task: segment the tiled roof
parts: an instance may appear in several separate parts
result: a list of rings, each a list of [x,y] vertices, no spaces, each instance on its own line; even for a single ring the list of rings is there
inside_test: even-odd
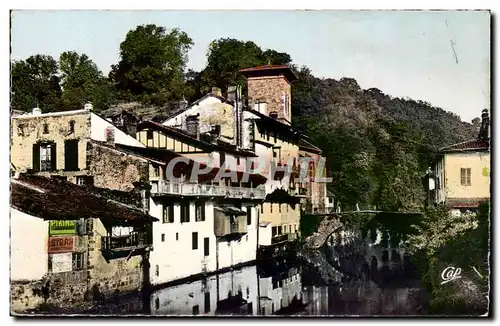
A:
[[[190,135],[184,131],[173,127],[163,125],[159,123],[151,121],[141,121],[137,126],[138,131],[142,130],[146,128],[150,128],[156,130],[162,131],[171,136],[178,139],[189,142],[194,143],[203,147],[212,149],[213,145],[205,142],[194,137]]]
[[[314,152],[320,153],[322,152],[321,149],[314,145],[308,141],[301,137],[301,138],[299,141],[299,148],[302,148],[313,151]]]
[[[481,149],[482,150],[489,149],[489,140],[477,139],[473,140],[471,140],[455,144],[445,147],[442,148],[438,151],[442,152],[463,151],[473,150],[477,150]]]
[[[290,81],[298,80],[297,75],[291,70],[289,66],[285,65],[263,65],[261,66],[252,67],[239,70],[239,72],[248,77],[251,76],[266,74],[284,73],[287,79]]]
[[[11,205],[22,212],[45,219],[51,220],[52,219],[57,220],[87,218],[95,218],[136,221],[157,220],[157,219],[145,213],[137,207],[130,204],[137,201],[138,194],[132,193],[126,193],[109,190],[79,186],[69,182],[38,176],[20,174],[19,179],[11,181]]]
[[[448,207],[457,208],[478,208],[481,203],[490,201],[489,200],[489,198],[447,198],[446,200],[446,204]]]

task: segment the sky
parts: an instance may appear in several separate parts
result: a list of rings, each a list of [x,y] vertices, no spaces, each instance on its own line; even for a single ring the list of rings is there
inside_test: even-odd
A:
[[[64,51],[72,50],[87,54],[107,76],[111,65],[119,62],[119,47],[127,32],[139,25],[151,23],[169,28],[179,28],[187,33],[195,43],[189,53],[188,69],[202,70],[206,63],[206,52],[210,42],[219,38],[228,37],[246,41],[253,41],[263,49],[272,49],[290,54],[295,64],[308,66],[316,77],[339,79],[343,77],[355,78],[361,87],[366,89],[375,87],[392,96],[405,97],[429,102],[433,105],[458,114],[465,122],[481,115],[481,109],[490,108],[490,13],[486,11],[308,11],[100,11],[13,11],[11,25],[11,60],[21,60],[35,54],[47,54],[57,58]]]

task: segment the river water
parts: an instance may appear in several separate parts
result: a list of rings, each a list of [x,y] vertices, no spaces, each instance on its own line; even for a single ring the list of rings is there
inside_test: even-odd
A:
[[[322,262],[312,269],[297,262],[275,261],[265,264],[244,267],[188,283],[164,288],[156,291],[146,297],[135,297],[95,307],[89,312],[93,314],[104,314],[170,316],[219,316],[223,315],[264,316],[303,315],[309,316],[412,315],[425,314],[426,295],[420,284],[419,276],[407,255],[402,250],[362,245],[355,247],[337,244],[328,246],[321,251]],[[313,269],[323,272],[327,269],[331,278],[326,279]]]

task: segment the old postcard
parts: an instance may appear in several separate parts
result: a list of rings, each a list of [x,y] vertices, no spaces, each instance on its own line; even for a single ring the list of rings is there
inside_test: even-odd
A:
[[[490,312],[490,11],[473,11],[57,11],[12,10],[11,14],[10,199],[10,312],[16,316],[114,315],[151,316],[488,316]]]

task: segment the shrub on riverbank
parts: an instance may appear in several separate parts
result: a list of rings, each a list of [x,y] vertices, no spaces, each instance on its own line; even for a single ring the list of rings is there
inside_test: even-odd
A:
[[[429,313],[434,314],[482,314],[486,312],[488,302],[487,298],[489,282],[489,220],[490,214],[489,203],[483,203],[476,214],[469,213],[453,216],[445,207],[441,206],[436,208],[432,207],[426,209],[423,219],[419,226],[415,226],[418,232],[410,236],[407,244],[420,271],[424,283],[432,297],[429,303]],[[447,283],[442,284],[442,271],[448,267],[461,268],[461,278]]]

